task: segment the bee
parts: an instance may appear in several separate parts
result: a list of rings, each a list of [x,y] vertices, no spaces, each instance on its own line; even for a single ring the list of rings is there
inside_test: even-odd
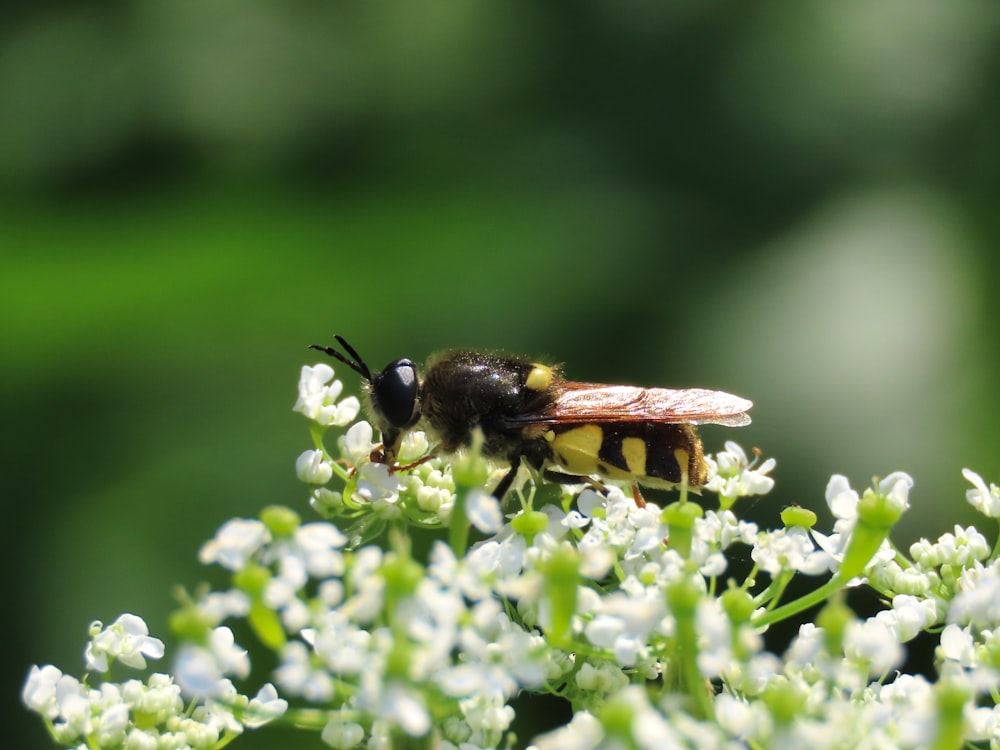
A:
[[[567,381],[556,367],[516,357],[470,351],[447,351],[431,358],[421,374],[412,360],[403,357],[374,373],[351,345],[340,335],[334,337],[346,353],[321,345],[310,346],[347,365],[364,379],[369,414],[382,435],[383,451],[380,460],[394,466],[403,435],[419,426],[426,431],[436,452],[453,453],[472,445],[476,429],[481,431],[483,456],[508,463],[510,467],[492,493],[501,500],[510,488],[522,462],[558,482],[582,482],[594,475],[647,487],[672,488],[684,483],[695,490],[705,482],[707,469],[695,424],[748,425],[751,401],[728,393],[698,388],[670,389]]]

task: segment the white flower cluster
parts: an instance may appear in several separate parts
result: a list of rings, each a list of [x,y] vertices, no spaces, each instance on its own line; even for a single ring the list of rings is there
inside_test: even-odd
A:
[[[757,457],[750,461],[741,446],[731,441],[726,441],[725,450],[714,456],[705,456],[708,467],[708,478],[705,485],[705,489],[719,495],[722,506],[727,509],[738,498],[766,494],[774,487],[774,480],[767,475],[776,467],[776,459],[770,458],[757,465]]]
[[[695,665],[700,678],[715,681],[714,722],[670,723],[680,746],[723,746],[735,740],[794,746],[874,745],[919,746],[934,731],[931,683],[916,677],[885,678],[905,660],[904,645],[923,630],[947,623],[949,650],[941,652],[942,663],[977,652],[985,664],[990,632],[973,639],[969,622],[1000,623],[1000,614],[981,611],[990,600],[992,576],[982,570],[990,549],[977,530],[957,528],[937,541],[914,544],[908,561],[892,547],[876,514],[888,512],[893,520],[908,508],[912,479],[901,471],[891,474],[862,496],[837,474],[826,489],[826,502],[836,521],[829,535],[813,528],[815,519],[763,532],[731,511],[737,499],[770,492],[775,460],[748,456],[739,445],[728,441],[723,452],[706,458],[709,475],[704,490],[718,495],[721,509],[696,515],[689,546],[673,547],[668,515],[652,503],[640,506],[615,487],[601,494],[587,488],[575,498],[575,506],[527,508],[500,528],[495,504],[486,503],[487,513],[478,511],[480,491],[467,500],[474,526],[491,537],[472,547],[463,560],[450,560],[467,598],[480,603],[498,599],[516,602],[519,623],[536,634],[565,629],[576,648],[559,653],[553,664],[569,664],[573,677],[561,692],[579,711],[568,729],[599,728],[582,746],[607,741],[604,724],[587,720],[587,710],[630,703],[639,721],[632,736],[669,737],[658,725],[676,697],[667,692],[660,707],[648,705],[643,692],[623,690],[628,671],[654,680],[676,672],[683,615],[672,609],[671,590],[693,582],[696,601],[691,622],[697,635]],[[816,576],[833,573],[827,596],[844,586],[870,582],[892,605],[869,619],[843,618],[831,636],[830,624],[804,626],[783,657],[765,650],[761,634],[792,575]],[[435,489],[448,468],[435,458],[432,473],[395,475],[367,460],[376,446],[370,425],[361,421],[340,440],[340,453],[357,474],[333,504],[339,510],[367,507],[383,518],[415,518],[400,496],[408,489],[425,499],[419,508],[447,524],[454,494],[438,502]],[[754,565],[740,608],[711,593],[730,567],[726,553],[733,544],[748,546]],[[986,515],[999,516],[1000,492],[966,469],[970,501]],[[572,557],[574,573],[567,582],[570,613],[550,590],[551,560]],[[799,707],[800,720],[786,726],[780,721],[780,701]],[[750,592],[757,574],[766,574],[772,585],[753,596]],[[426,439],[417,432],[420,446],[404,460],[418,460],[427,450]],[[299,661],[316,656],[296,645]],[[852,573],[849,581],[836,578],[843,565]],[[350,737],[367,734],[354,726]],[[331,472],[317,475],[325,485]],[[439,642],[456,644],[452,634]],[[471,619],[467,612],[451,621]]]
[[[500,573],[493,564],[496,559],[487,548],[460,561],[444,543],[435,544],[427,570],[407,557],[369,545],[349,553],[341,549],[347,538],[330,523],[301,524],[285,537],[273,534],[262,521],[239,519],[228,522],[203,549],[202,559],[221,563],[238,575],[244,570],[269,571],[257,584],[266,607],[280,614],[283,633],[274,679],[284,696],[331,708],[321,733],[333,747],[353,747],[364,736],[377,743],[390,743],[392,732],[400,729],[411,736],[424,736],[432,726],[432,706],[444,706],[456,717],[445,729],[446,739],[482,747],[498,745],[514,716],[507,702],[522,688],[536,688],[561,676],[568,667],[565,659],[547,647],[540,634],[509,618],[491,585]],[[225,596],[236,601],[244,592],[232,591]],[[187,673],[186,665],[178,665],[178,672]]]
[[[408,470],[397,472],[385,464],[370,461],[370,456],[383,447],[376,441],[372,426],[367,421],[358,421],[337,439],[340,459],[333,458],[320,443],[315,449],[304,451],[296,460],[296,474],[301,481],[313,486],[310,503],[317,512],[328,518],[363,518],[360,530],[347,528],[348,535],[363,541],[374,537],[388,522],[402,520],[427,528],[438,528],[448,524],[455,497],[455,484],[448,465],[443,459],[428,455],[430,447],[426,437],[420,430],[406,433],[397,458]],[[299,398],[294,408],[323,429],[333,426],[343,427],[358,415],[359,401],[350,396],[337,403],[343,387],[340,381],[333,380],[334,370],[321,362],[313,367],[303,367],[299,383]],[[336,490],[326,487],[335,476],[344,483],[343,489]]]
[[[152,673],[146,681],[132,679],[119,683],[105,681],[95,688],[51,665],[32,667],[22,691],[23,702],[45,719],[54,741],[67,746],[155,750],[162,748],[213,748],[250,728],[261,726],[283,714],[288,704],[269,683],[252,699],[240,694],[228,679],[218,681],[212,687],[213,697],[197,702],[189,709],[184,703],[182,686],[170,674]],[[105,629],[99,622],[91,625],[91,639],[85,650],[85,659],[89,668],[106,673],[113,661],[138,669],[145,668],[145,658],[161,658],[164,652],[163,642],[149,636],[145,622],[135,615],[125,614]]]
[[[299,397],[292,410],[302,413],[310,420],[324,426],[344,426],[351,423],[356,417],[360,409],[360,403],[357,397],[350,396],[338,402],[343,389],[342,381],[334,380],[334,369],[325,363],[320,363],[314,366],[303,366],[299,383]]]
[[[50,666],[31,669],[22,700],[43,717],[54,739],[67,746],[133,749],[222,747],[246,728],[277,720],[315,731],[330,748],[377,750],[413,744],[465,750],[510,747],[515,695],[546,692],[565,699],[573,716],[564,726],[534,738],[533,748],[872,748],[958,747],[964,742],[1000,747],[1000,555],[975,528],[960,527],[901,552],[889,542],[889,531],[909,506],[913,479],[898,471],[859,493],[839,474],[825,488],[834,528],[822,534],[808,508],[785,508],[779,528],[762,529],[738,516],[736,502],[772,490],[775,460],[749,456],[734,442],[710,458],[705,494],[718,496],[718,510],[706,510],[683,497],[661,508],[613,485],[599,491],[528,482],[507,510],[480,485],[473,455],[454,470],[444,457],[433,457],[423,433],[408,433],[393,467],[379,461],[381,448],[370,424],[358,421],[337,437],[334,457],[322,440],[329,426],[346,427],[359,411],[326,364],[303,369],[296,409],[312,420],[313,449],[299,456],[296,473],[311,487],[311,505],[328,520],[304,524],[289,508],[268,507],[255,519],[230,519],[202,549],[200,559],[231,574],[231,585],[191,598],[172,622],[181,640],[172,674],[91,686]],[[85,654],[88,669],[106,676],[116,663],[138,669],[165,651],[139,618],[127,614],[107,628],[95,622]],[[922,633],[941,633],[935,656],[938,679],[903,673],[907,644]],[[988,518],[1000,517],[1000,490],[967,469],[969,502]],[[773,624],[819,609],[785,648],[771,650],[762,636]],[[859,617],[844,603],[845,588],[870,585],[886,604],[871,617]],[[264,676],[229,627],[241,620],[278,665]],[[423,557],[409,530],[447,529],[449,542],[432,541]],[[268,680],[254,699],[241,695],[232,682]],[[815,590],[792,597],[792,578],[814,576]],[[735,558],[752,569],[741,576]]]

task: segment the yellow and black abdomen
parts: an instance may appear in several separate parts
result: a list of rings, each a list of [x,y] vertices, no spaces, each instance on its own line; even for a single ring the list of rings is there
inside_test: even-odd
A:
[[[578,475],[598,474],[613,480],[633,481],[646,486],[669,488],[682,482],[682,473],[677,451],[683,449],[687,458],[688,484],[694,488],[704,484],[706,471],[701,442],[694,427],[687,423],[638,422],[588,423],[551,426],[544,437],[552,452],[552,461],[568,473]]]

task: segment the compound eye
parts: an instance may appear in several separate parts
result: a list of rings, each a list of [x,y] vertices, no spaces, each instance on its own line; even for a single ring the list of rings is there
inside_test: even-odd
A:
[[[407,359],[400,359],[390,364],[375,376],[372,387],[378,409],[390,424],[399,429],[410,427],[419,420],[418,392],[418,384],[416,368],[413,362]]]

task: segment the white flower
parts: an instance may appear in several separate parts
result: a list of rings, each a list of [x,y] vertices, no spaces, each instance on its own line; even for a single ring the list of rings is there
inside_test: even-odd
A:
[[[748,545],[753,545],[758,536],[758,528],[757,524],[738,519],[730,509],[721,511],[707,510],[703,517],[695,519],[695,529],[697,538],[720,550],[726,550],[733,544],[738,542]]]
[[[537,687],[548,679],[557,679],[563,672],[553,663],[554,655],[537,632],[528,632],[504,614],[498,602],[487,600],[476,604],[470,613],[463,617],[466,624],[457,636],[462,655],[461,662],[446,668],[433,677],[445,694],[465,699],[481,698],[489,702],[506,702],[522,687]]]
[[[110,685],[104,684],[101,693],[101,701],[94,706],[95,710],[94,723],[96,731],[96,740],[99,747],[113,747],[119,745],[123,741],[130,722],[130,707],[122,701],[120,695],[116,689],[108,689]]]
[[[507,657],[520,658],[526,655],[501,652],[488,633],[479,628],[473,627],[464,630],[461,635],[461,648],[465,657],[464,662],[451,666],[434,678],[444,693],[453,697],[466,698],[474,696],[501,697],[505,699],[513,695],[518,690],[518,682],[506,663]],[[525,640],[505,638],[507,645],[526,646]]]
[[[963,624],[973,624],[987,628],[995,628],[1000,621],[1000,573],[995,562],[991,567],[983,570],[976,580],[973,576],[963,577],[963,582],[971,585],[959,591],[951,602],[947,618],[949,622]]]
[[[58,714],[58,708],[56,700],[57,688],[60,682],[67,679],[76,682],[75,678],[64,675],[59,669],[52,665],[47,665],[40,667],[33,665],[30,670],[22,691],[22,700],[28,708],[50,719],[55,718]]]
[[[394,680],[384,690],[381,703],[376,707],[374,712],[381,718],[398,726],[407,734],[412,737],[421,737],[427,734],[431,727],[431,716],[421,694],[415,690]]]
[[[235,572],[243,569],[251,557],[259,551],[270,539],[270,532],[260,520],[235,518],[228,521],[218,530],[214,538],[205,544],[199,552],[200,563],[207,564],[215,562],[230,570]]]
[[[1000,518],[1000,487],[992,483],[988,487],[980,475],[965,467],[961,473],[975,487],[966,492],[967,501],[982,514],[992,518]]]
[[[250,673],[250,664],[246,650],[242,649],[236,644],[232,629],[222,626],[212,630],[209,638],[210,648],[222,673],[229,674],[245,679]]]
[[[829,570],[832,560],[825,551],[817,550],[807,530],[801,527],[794,527],[759,533],[750,556],[765,572],[774,577],[784,570],[798,571],[810,575],[817,575]]]
[[[964,667],[973,667],[976,662],[976,652],[974,639],[968,628],[963,628],[953,624],[948,624],[941,633],[939,645],[937,649],[937,655],[941,658],[954,662]]]
[[[592,620],[585,625],[584,632],[589,641],[595,645],[612,650],[616,661],[623,667],[634,666],[645,648],[649,634],[667,614],[662,592],[654,588],[647,590],[642,587],[638,596],[631,596],[623,591],[613,592],[604,597]]]
[[[292,695],[299,695],[313,702],[326,704],[333,696],[333,679],[329,672],[314,664],[308,647],[302,641],[292,640],[285,645],[281,653],[282,663],[274,670],[274,677],[285,692]]]
[[[953,533],[946,533],[940,536],[937,542],[932,544],[926,539],[917,540],[910,548],[911,557],[924,568],[933,568],[946,564],[959,567],[965,567],[974,561],[985,559],[990,553],[990,546],[985,537],[974,527],[963,528],[956,525]]]
[[[767,475],[776,465],[775,459],[769,458],[756,467],[757,458],[750,462],[741,446],[732,441],[726,441],[725,450],[716,454],[714,459],[710,456],[705,457],[708,468],[708,479],[703,488],[729,500],[734,500],[741,497],[766,494],[773,488],[774,480]]]
[[[315,487],[310,496],[310,506],[322,517],[329,518],[337,515],[344,510],[343,496],[341,492],[329,490],[327,487]]]
[[[345,620],[340,612],[332,613],[324,627],[314,634],[313,646],[317,655],[332,673],[340,676],[357,674],[371,666],[371,656],[369,649],[372,639],[372,634]]]
[[[829,480],[825,494],[826,501],[834,517],[840,521],[852,521],[856,519],[859,496],[850,486],[846,476],[835,474]]]
[[[125,740],[124,745],[124,750],[157,750],[160,746],[160,738],[149,732],[133,727],[129,732]]]
[[[338,441],[342,455],[352,466],[358,466],[368,460],[374,447],[373,438],[374,432],[372,426],[366,421],[355,422]]]
[[[205,706],[198,707],[191,718],[183,718],[176,724],[177,728],[176,733],[168,733],[166,739],[173,739],[172,734],[183,743],[180,748],[209,748],[214,747],[228,727],[233,727],[233,734],[240,732],[239,724],[227,712],[228,722],[222,715],[222,707],[217,705],[213,712]],[[161,739],[156,746],[157,750],[163,747]]]
[[[485,534],[494,534],[500,531],[503,524],[503,518],[499,501],[493,496],[484,490],[476,489],[468,493],[465,507],[468,520],[475,528]]]
[[[243,618],[249,613],[251,605],[250,597],[243,591],[236,589],[231,589],[223,592],[208,592],[198,603],[198,611],[210,625],[215,626],[230,618]]]
[[[913,639],[924,629],[934,624],[938,618],[938,612],[936,604],[933,600],[919,599],[913,596],[900,594],[894,597],[892,601],[892,609],[881,611],[875,615],[875,619],[884,624],[901,644]]]
[[[903,512],[909,508],[908,494],[914,485],[914,481],[910,475],[905,472],[897,471],[890,474],[879,482],[879,490],[899,512]]]
[[[299,412],[322,426],[345,426],[355,419],[360,409],[360,403],[356,397],[350,396],[338,404],[337,400],[343,388],[343,384],[334,378],[334,369],[325,363],[320,363],[313,367],[303,366],[298,387],[299,395],[293,410]]]
[[[430,579],[437,581],[442,585],[456,590],[471,601],[479,601],[492,595],[492,584],[498,563],[497,555],[491,553],[499,551],[499,545],[494,541],[480,543],[468,552],[460,561],[447,544],[438,541],[431,547],[430,562],[427,572]]]
[[[660,519],[660,509],[651,502],[640,508],[631,497],[626,497],[621,488],[612,487],[605,497],[587,489],[581,494],[579,504],[581,513],[591,517],[589,527],[577,546],[585,555],[592,546],[613,551],[622,561],[641,565],[647,561],[649,555],[661,552],[667,529]],[[559,535],[565,534],[568,528],[578,524],[577,518],[564,525],[561,513],[559,519]],[[546,511],[554,506],[544,506]]]
[[[831,570],[837,570],[851,539],[853,530],[858,520],[859,495],[850,486],[847,478],[841,475],[833,475],[827,485],[825,496],[827,504],[835,518],[834,533],[828,536],[815,529],[809,530],[818,546],[831,557]],[[894,472],[879,483],[879,491],[891,502],[903,510],[908,506],[908,492],[914,481],[904,472]],[[867,566],[871,568],[895,559],[895,551],[886,538]],[[863,581],[863,578],[854,578],[847,585],[855,585]]]
[[[357,504],[371,504],[376,512],[381,516],[387,518],[395,518],[402,514],[398,506],[399,483],[397,478],[389,473],[389,468],[386,464],[369,462],[361,465],[357,473],[357,483],[352,498]]]
[[[219,691],[219,682],[222,676],[209,650],[190,644],[180,646],[176,657],[174,671],[177,682],[186,696],[205,696],[214,694]]]
[[[719,676],[733,660],[733,652],[732,623],[722,607],[721,600],[714,598],[703,598],[697,603],[696,618],[698,637],[698,649],[697,662],[702,676],[709,679]]]
[[[296,459],[296,474],[299,480],[307,484],[324,485],[332,479],[333,471],[332,465],[324,459],[324,453],[320,450],[306,450]]]
[[[879,677],[902,663],[905,653],[893,632],[884,622],[873,617],[863,621],[852,621],[847,625],[844,638],[844,652],[847,657],[867,664],[870,677]]]
[[[578,495],[576,503],[579,509],[579,512],[589,519],[599,509],[603,510],[607,503],[606,496],[590,488],[586,488]]]
[[[365,730],[359,723],[338,718],[333,718],[325,725],[321,733],[321,740],[337,750],[345,750],[360,747],[365,735]]]
[[[574,679],[578,688],[585,692],[601,695],[610,695],[622,689],[628,685],[628,678],[618,666],[610,662],[602,660],[595,663],[585,662],[576,674]]]
[[[106,628],[97,620],[91,626],[91,639],[85,650],[85,660],[89,671],[107,672],[111,661],[116,660],[135,669],[143,669],[146,665],[145,657],[157,659],[164,655],[164,644],[159,639],[149,636],[148,627],[141,617],[130,614],[122,614],[116,621]]]
[[[1000,739],[1000,706],[986,707],[977,708],[970,705],[966,707],[964,719],[968,728],[965,739],[971,742],[983,742],[988,740],[992,737]]]
[[[455,485],[449,466],[439,459],[434,459],[419,465],[400,479],[408,494],[415,494],[417,506],[424,512],[435,514],[442,523],[447,522],[454,504]]]
[[[181,715],[184,710],[180,687],[176,684],[171,676],[163,673],[154,673],[148,678],[146,686],[136,680],[130,681],[123,686],[123,698],[132,704],[135,711],[141,711],[149,717],[154,717],[157,723],[165,723],[172,717]]]
[[[460,701],[459,707],[467,723],[474,731],[474,736],[500,739],[515,718],[514,708],[505,704],[503,699],[498,696],[491,699],[481,695]],[[496,745],[491,741],[490,746]]]
[[[91,706],[90,699],[92,692],[76,680],[61,680],[57,686],[56,698],[57,704],[57,714],[61,728],[62,739],[74,739],[79,735],[86,735],[91,733],[94,729],[92,718],[93,711]]]
[[[399,462],[403,464],[415,461],[425,456],[430,451],[430,443],[426,433],[420,430],[411,430],[404,435],[400,445],[398,457]]]
[[[217,729],[222,733],[235,734],[241,733],[243,728],[240,722],[236,717],[235,711],[247,705],[247,698],[239,694],[232,682],[228,679],[224,678],[219,681],[217,689],[212,695],[205,697],[202,709],[204,713],[199,717],[204,723]]]
[[[346,567],[340,549],[348,540],[333,524],[322,522],[301,525],[296,528],[291,538],[280,540],[270,547],[264,561],[268,563],[277,563],[278,574],[268,581],[265,591],[265,601],[273,609],[282,609],[299,603],[296,595],[311,577],[319,579],[342,575]],[[296,631],[306,623],[299,623],[298,627],[290,628]]]
[[[467,612],[465,603],[458,591],[430,578],[424,578],[418,582],[414,597],[400,601],[397,617],[405,624],[405,631],[415,644],[409,666],[409,676],[415,680],[422,681],[440,673],[443,668],[451,665],[451,654],[456,645],[459,619]]]
[[[906,570],[895,560],[889,560],[877,566],[872,566],[867,569],[869,583],[877,590],[889,592],[904,593],[912,595],[925,594],[929,589],[929,579],[932,573],[924,570],[918,565],[907,565]]]
[[[564,750],[569,747],[578,750],[595,750],[602,747],[628,747],[623,742],[613,746],[604,744],[605,734],[604,729],[599,719],[588,711],[578,711],[573,716],[569,723],[562,727],[536,737],[532,746],[533,750]]]
[[[903,674],[898,676],[892,682],[876,687],[879,712],[892,722],[893,741],[896,746],[906,748],[923,748],[932,747],[937,734],[940,708],[932,685],[922,676]]]
[[[760,704],[740,699],[726,693],[720,693],[715,698],[715,710],[720,726],[733,736],[741,740],[746,741],[762,733],[768,723],[768,717],[766,712]]]
[[[277,691],[271,683],[266,683],[260,689],[255,697],[251,699],[243,717],[243,724],[248,727],[253,728],[259,727],[284,714],[288,706],[287,701],[278,697]]]
[[[728,560],[722,552],[714,552],[704,556],[699,554],[698,559],[704,557],[704,561],[700,564],[698,569],[701,574],[708,578],[717,578],[724,574],[729,565]],[[691,557],[695,557],[693,551]]]
[[[355,622],[363,624],[372,622],[383,614],[385,578],[379,570],[383,561],[382,551],[377,547],[369,545],[356,551],[354,559],[347,576],[346,581],[352,592],[350,598],[342,604],[338,611],[340,617],[349,618]]]
[[[785,653],[785,660],[788,665],[802,667],[812,667],[825,652],[824,631],[813,623],[809,622],[801,624],[798,632]]]
[[[228,627],[220,626],[210,632],[208,646],[200,646],[188,643],[183,645],[178,653],[175,666],[176,681],[184,694],[190,697],[217,697],[227,688],[228,680],[224,679],[224,674],[231,674],[243,679],[249,675],[250,663],[246,651],[237,646],[232,632]]]

